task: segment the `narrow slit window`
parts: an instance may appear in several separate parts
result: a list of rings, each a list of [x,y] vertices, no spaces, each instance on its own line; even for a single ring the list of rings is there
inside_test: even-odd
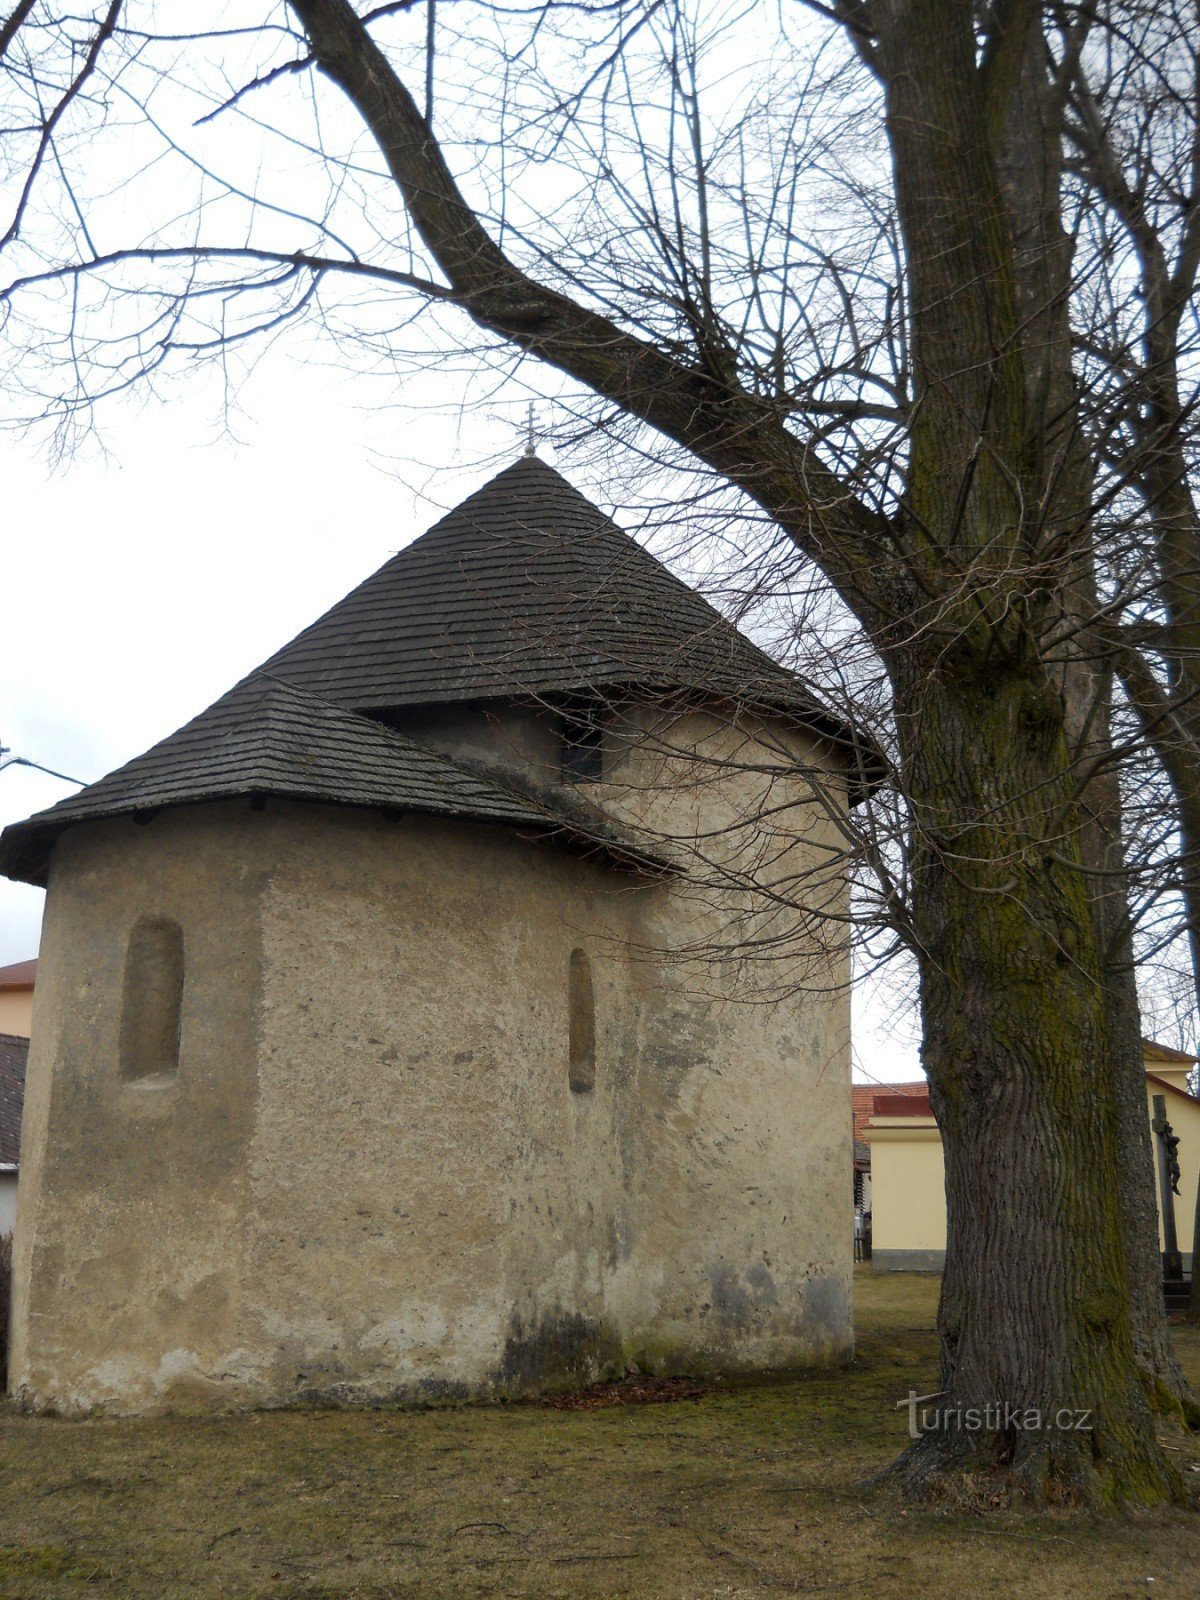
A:
[[[120,1078],[129,1082],[168,1078],[177,1073],[184,970],[183,934],[178,924],[166,919],[143,919],[134,926],[126,953],[119,1046]]]
[[[604,721],[601,707],[596,702],[570,708],[564,713],[561,743],[561,766],[563,779],[570,782],[601,781],[604,774]]]
[[[594,992],[589,958],[582,949],[577,948],[571,952],[569,967],[569,1084],[572,1092],[585,1093],[594,1090],[596,1069]]]

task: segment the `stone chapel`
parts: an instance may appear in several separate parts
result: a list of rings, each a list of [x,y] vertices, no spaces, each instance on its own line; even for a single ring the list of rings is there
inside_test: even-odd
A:
[[[851,1232],[845,817],[871,775],[862,739],[545,463],[528,456],[507,467],[202,714],[134,761],[0,837],[0,870],[48,889],[26,1088],[9,1383],[19,1402],[69,1413],[514,1394],[638,1370],[664,1375],[792,1367],[838,1359],[851,1348]]]

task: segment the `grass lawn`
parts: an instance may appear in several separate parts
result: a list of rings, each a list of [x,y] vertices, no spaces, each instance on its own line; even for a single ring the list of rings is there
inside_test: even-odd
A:
[[[1025,1520],[894,1510],[858,1486],[902,1448],[906,1417],[893,1406],[909,1390],[935,1388],[934,1279],[861,1270],[858,1279],[859,1351],[852,1367],[727,1388],[673,1403],[566,1412],[510,1404],[424,1411],[283,1412],[200,1419],[63,1421],[23,1418],[0,1406],[0,1600],[46,1600],[107,1594],[125,1600],[387,1600],[391,1597],[752,1597],[794,1594],[924,1600],[977,1595],[1051,1597],[1200,1596],[1200,1515],[1166,1511],[1103,1524],[1064,1515]],[[1192,1381],[1200,1387],[1200,1333],[1180,1327],[1176,1340]],[[1200,1444],[1172,1437],[1181,1468],[1200,1467]]]

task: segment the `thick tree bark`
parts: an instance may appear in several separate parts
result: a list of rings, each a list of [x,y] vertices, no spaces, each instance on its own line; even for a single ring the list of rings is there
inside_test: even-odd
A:
[[[1126,1290],[1126,1226],[1116,1184],[1123,1131],[1114,1092],[1100,1065],[1107,1042],[1096,924],[1084,877],[1069,863],[1047,865],[1061,851],[1062,821],[1069,813],[1072,763],[1059,698],[1034,676],[1006,670],[934,668],[919,660],[898,676],[898,692],[914,712],[905,725],[937,727],[937,741],[911,733],[906,740],[918,881],[925,1061],[947,1161],[948,1248],[939,1321],[945,1426],[923,1434],[892,1471],[905,1486],[945,1490],[967,1471],[1005,1469],[1014,1487],[1039,1499],[1151,1501],[1175,1493],[1178,1486],[1156,1443],[1153,1413],[1139,1372]],[[972,1412],[997,1425],[972,1428]]]
[[[1180,395],[1180,333],[1200,269],[1200,104],[1172,107],[1167,116],[1191,115],[1193,193],[1190,208],[1176,242],[1175,259],[1170,261],[1147,189],[1130,182],[1105,129],[1104,118],[1082,73],[1073,84],[1073,142],[1097,199],[1123,226],[1141,272],[1139,295],[1144,307],[1142,347],[1127,386],[1127,414],[1133,420],[1134,442],[1129,461],[1130,482],[1145,504],[1157,569],[1156,597],[1164,614],[1156,648],[1168,666],[1169,686],[1165,691],[1135,642],[1118,643],[1114,657],[1149,742],[1155,748],[1174,791],[1180,834],[1179,881],[1186,915],[1194,985],[1200,998],[1200,514],[1191,490],[1187,454],[1189,412]],[[1200,1321],[1200,1276],[1193,1272],[1192,1316]],[[1194,1229],[1200,1239],[1200,1199]]]
[[[948,1248],[939,1323],[948,1414],[1028,1411],[1042,1426],[939,1430],[922,1436],[895,1469],[905,1484],[942,1483],[965,1467],[1005,1465],[1027,1493],[1154,1499],[1177,1488],[1156,1441],[1149,1397],[1178,1408],[1186,1390],[1167,1341],[1156,1268],[1157,1242],[1136,1003],[1119,939],[1123,894],[1103,873],[1119,849],[1119,805],[1103,779],[1080,789],[1081,765],[1106,748],[1105,688],[1070,626],[1093,608],[1090,466],[1079,427],[1066,312],[1070,259],[1059,218],[1057,138],[1036,33],[981,78],[971,72],[965,28],[954,63],[944,7],[916,5],[881,45],[912,285],[914,340],[929,415],[913,441],[910,507],[923,535],[979,569],[978,621],[966,612],[937,658],[891,656],[910,801],[927,1072],[946,1157]],[[1041,561],[1057,575],[1052,590],[1024,586],[1024,572]],[[1020,624],[997,610],[1020,595]],[[994,98],[997,74],[1008,86],[1003,116]],[[1070,1423],[1091,1408],[1095,1431]],[[956,116],[943,100],[957,80]],[[956,254],[975,271],[968,290]]]
[[[1061,190],[1066,82],[1051,76],[1040,31],[1030,30],[998,143],[998,173],[1013,240],[1015,296],[1024,342],[1026,431],[1042,482],[1040,509],[1042,543],[1064,552],[1057,672],[1064,699],[1067,737],[1081,772],[1094,771],[1081,798],[1081,852],[1096,923],[1104,986],[1105,1041],[1094,1070],[1110,1077],[1118,1116],[1120,1158],[1118,1172],[1124,1219],[1131,1327],[1135,1353],[1157,1409],[1191,1415],[1196,1409],[1168,1337],[1159,1253],[1156,1175],[1146,1112],[1143,1049],[1124,864],[1120,786],[1111,755],[1112,660],[1086,624],[1099,610],[1094,551],[1095,481],[1074,368],[1070,305],[1073,246],[1062,224]]]

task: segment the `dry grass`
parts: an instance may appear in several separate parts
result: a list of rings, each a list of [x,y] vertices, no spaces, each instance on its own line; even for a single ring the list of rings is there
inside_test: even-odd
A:
[[[566,1411],[508,1406],[432,1410],[253,1414],[226,1418],[70,1423],[0,1413],[0,1600],[53,1600],[106,1594],[126,1600],[377,1600],[462,1596],[615,1597],[736,1600],[789,1594],[929,1600],[972,1593],[1073,1600],[1200,1593],[1200,1517],[1168,1511],[1107,1525],[1066,1518],[980,1520],[891,1510],[857,1485],[902,1447],[905,1420],[893,1405],[909,1389],[934,1387],[933,1280],[874,1276],[865,1268],[859,1278],[860,1353],[852,1368],[718,1390],[676,1403]],[[1181,1328],[1178,1342],[1193,1379],[1200,1384],[1200,1334]],[[1173,1439],[1181,1466],[1200,1465],[1200,1447]]]

